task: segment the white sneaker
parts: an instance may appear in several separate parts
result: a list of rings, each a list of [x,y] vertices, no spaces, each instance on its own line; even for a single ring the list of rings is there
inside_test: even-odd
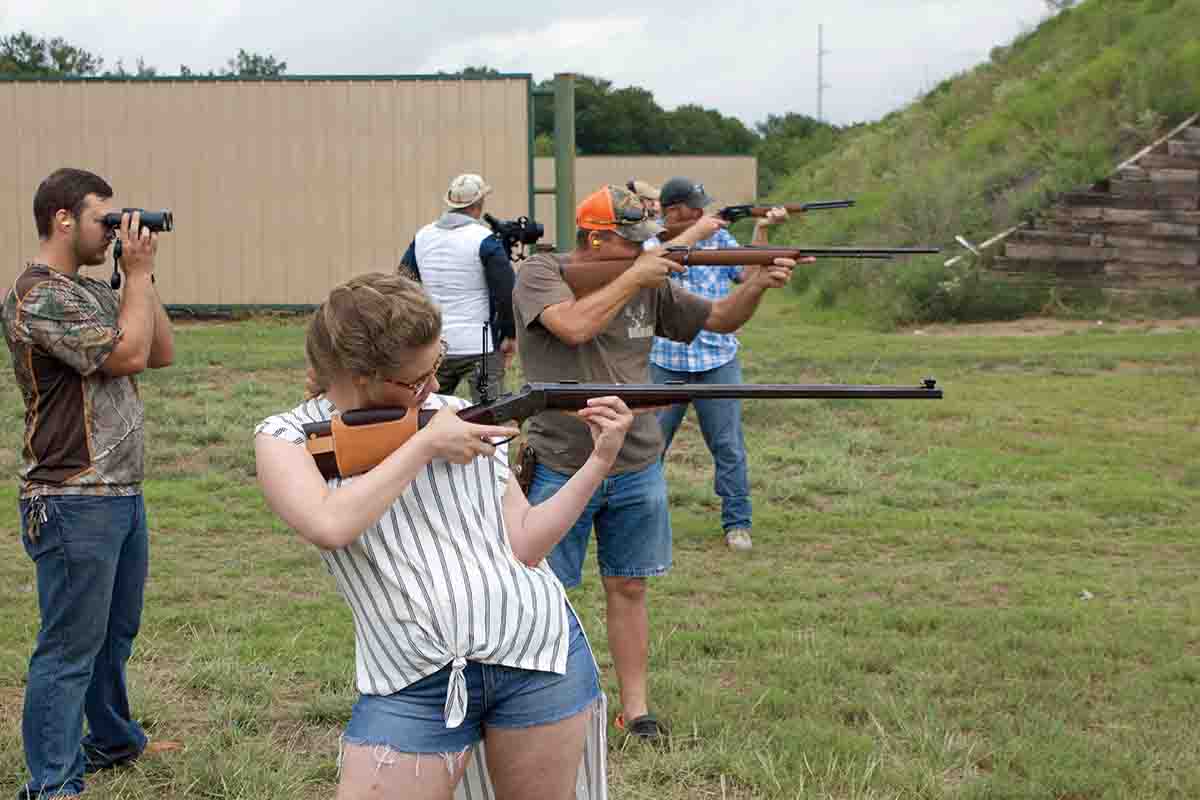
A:
[[[725,532],[725,542],[730,549],[736,551],[748,551],[752,549],[752,541],[750,530],[745,528],[732,528]]]

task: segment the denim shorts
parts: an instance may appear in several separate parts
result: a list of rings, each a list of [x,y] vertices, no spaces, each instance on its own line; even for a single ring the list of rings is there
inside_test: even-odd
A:
[[[665,574],[672,564],[672,537],[665,479],[660,460],[643,469],[610,476],[604,480],[588,502],[580,517],[547,557],[548,563],[566,588],[573,588],[582,581],[582,571],[593,526],[596,530],[598,563],[601,576],[643,578]],[[537,465],[529,494],[529,502],[535,505],[548,499],[569,480],[570,476]]]
[[[469,696],[466,718],[458,728],[446,728],[444,710],[451,669],[449,665],[391,695],[360,695],[342,738],[349,745],[383,746],[400,753],[460,753],[483,739],[484,728],[524,728],[549,724],[574,716],[596,703],[601,694],[595,660],[574,612],[568,606],[569,648],[565,675],[468,661],[464,672]]]

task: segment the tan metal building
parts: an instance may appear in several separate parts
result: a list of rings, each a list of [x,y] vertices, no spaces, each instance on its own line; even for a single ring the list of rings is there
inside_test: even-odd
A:
[[[159,291],[169,305],[303,305],[321,301],[334,283],[369,270],[393,270],[416,230],[442,212],[441,198],[451,178],[462,172],[479,172],[496,188],[487,209],[501,218],[528,214],[533,202],[530,120],[531,76],[507,75],[492,79],[461,79],[432,76],[295,76],[268,80],[200,79],[0,81],[0,239],[7,253],[3,274],[7,286],[38,247],[31,202],[39,181],[61,165],[94,170],[113,184],[117,204],[174,211],[176,231],[161,235],[157,273]],[[87,272],[100,278],[111,274],[111,265]]]
[[[755,202],[757,189],[757,159],[753,156],[583,156],[576,158],[576,193],[580,199],[606,183],[624,185],[631,179],[647,180],[657,186],[674,176],[685,176],[704,184],[708,193],[720,205]],[[555,227],[554,196],[539,194],[536,201],[537,220],[546,226],[545,242],[557,242]],[[554,158],[538,156],[535,160],[535,185],[540,188],[554,186]]]

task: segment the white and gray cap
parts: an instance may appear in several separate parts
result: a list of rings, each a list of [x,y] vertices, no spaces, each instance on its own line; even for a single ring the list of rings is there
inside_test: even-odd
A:
[[[482,199],[492,192],[492,188],[479,174],[467,173],[458,176],[451,181],[445,196],[445,203],[448,208],[459,209],[470,206]]]

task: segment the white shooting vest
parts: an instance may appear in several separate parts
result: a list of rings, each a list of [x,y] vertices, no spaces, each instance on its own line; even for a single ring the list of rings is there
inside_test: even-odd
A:
[[[443,333],[451,356],[475,355],[493,350],[491,331],[484,341],[483,326],[490,321],[489,291],[479,253],[481,244],[491,233],[491,229],[466,215],[448,213],[438,220],[423,227],[416,235],[414,252],[422,284],[442,313]]]

